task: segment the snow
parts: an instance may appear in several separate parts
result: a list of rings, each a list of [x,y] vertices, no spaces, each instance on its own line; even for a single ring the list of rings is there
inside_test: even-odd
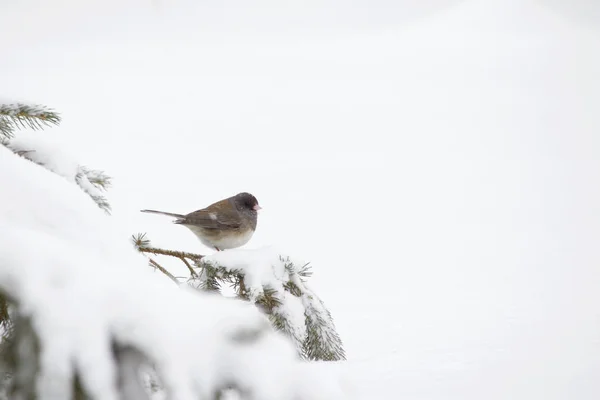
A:
[[[61,137],[55,133],[45,132],[40,135],[39,132],[21,132],[10,140],[8,147],[17,152],[22,152],[26,154],[27,158],[43,166],[72,182],[75,183],[75,178],[79,169],[79,164],[73,160],[73,155],[69,154],[61,144]]]
[[[292,337],[299,354],[310,360],[336,360],[345,359],[343,348],[332,317],[317,294],[307,284],[307,264],[296,258],[291,257],[281,250],[271,246],[258,249],[240,249],[223,251],[204,257],[202,263],[213,268],[223,267],[226,271],[243,275],[246,292],[251,302],[255,302],[269,289],[273,291],[273,295],[281,304],[273,308],[273,316],[281,318],[282,329],[287,335]],[[202,287],[207,276],[202,272],[198,278],[191,278],[188,282],[194,287]],[[294,285],[295,289],[289,289],[290,285]]]
[[[0,179],[3,183],[3,194],[0,204],[0,287],[18,302],[40,335],[41,353],[41,372],[38,384],[40,399],[68,398],[74,369],[79,372],[82,383],[92,397],[99,399],[118,399],[114,383],[115,366],[111,351],[111,341],[138,349],[158,365],[160,375],[168,393],[173,399],[192,399],[207,395],[225,383],[233,382],[265,399],[296,398],[308,381],[288,340],[273,332],[266,318],[250,305],[172,285],[165,277],[152,273],[145,259],[129,245],[126,233],[119,230],[75,184],[0,147]],[[234,339],[244,331],[254,331],[259,334],[256,342],[249,345]],[[337,398],[342,394],[339,388],[326,381],[322,398]],[[62,155],[50,163],[58,170],[66,172],[73,163]],[[318,377],[309,376],[312,385]]]
[[[15,39],[4,44],[0,78],[5,96],[43,103],[65,114],[59,131],[81,160],[104,169],[116,178],[111,195],[115,219],[127,226],[125,236],[145,231],[157,246],[210,254],[190,232],[138,215],[150,204],[161,209],[193,209],[246,189],[256,194],[264,208],[255,234],[245,249],[281,243],[316,266],[309,282],[331,311],[348,354],[348,362],[301,364],[317,377],[341,376],[346,390],[359,398],[456,399],[597,399],[600,393],[599,292],[600,192],[598,93],[599,24],[581,25],[574,16],[583,1],[560,3],[573,13],[565,16],[548,1],[513,1],[355,2],[327,2],[327,8],[294,3],[264,8],[235,1],[211,6],[196,1],[178,0],[154,7],[105,1],[68,2],[32,15],[29,5],[16,4],[0,17],[1,34]],[[185,272],[180,262],[167,267]]]
[[[303,294],[302,298],[293,295],[283,288],[286,283],[292,281],[302,290],[307,290],[297,274],[297,268],[304,265],[300,260],[293,261],[280,250],[271,246],[258,249],[237,249],[222,251],[204,257],[203,262],[213,266],[221,266],[232,272],[243,273],[245,286],[251,301],[255,302],[259,296],[263,294],[266,287],[275,291],[275,295],[281,302],[281,306],[275,307],[274,312],[282,316],[287,324],[287,329],[294,337],[297,345],[302,343],[306,339],[305,310],[306,306],[304,298],[308,294]],[[191,279],[191,286],[201,283],[202,277],[198,280]],[[294,269],[290,271],[286,266],[292,265]]]
[[[306,331],[305,316],[305,311],[306,307],[303,303],[301,299],[293,295],[288,292],[284,291],[281,296],[281,300],[282,304],[274,309],[274,312],[281,315],[289,324],[288,330],[292,333],[297,343],[301,343],[305,340],[307,335]]]
[[[280,257],[279,250],[267,247],[259,250],[253,249],[242,249],[230,250],[218,252],[205,256],[203,262],[226,267],[229,271],[238,270],[244,274],[244,282],[247,288],[251,300],[255,301],[257,297],[263,293],[263,288],[268,287],[272,288],[279,292],[283,292],[283,284],[289,280],[289,274],[286,270],[284,261]]]

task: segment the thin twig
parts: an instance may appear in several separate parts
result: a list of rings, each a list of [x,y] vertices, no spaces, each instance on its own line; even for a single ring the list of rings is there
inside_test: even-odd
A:
[[[150,264],[161,271],[163,273],[167,276],[178,285],[179,285],[179,282],[175,276],[174,276],[163,267],[154,260],[151,258],[149,258]]]
[[[244,275],[238,274],[236,278],[238,286],[238,295],[243,299],[249,300],[248,292],[245,285],[244,279]]]
[[[193,269],[192,267],[186,259],[185,257],[181,257],[180,260],[186,265],[190,272],[192,276],[192,277],[196,277],[199,275]]]
[[[203,258],[203,255],[185,252],[180,251],[168,250],[157,248],[150,247],[138,246],[138,250],[141,252],[154,254],[157,255],[166,255],[174,257],[180,259],[184,263],[191,273],[192,277],[197,277],[198,275],[187,260],[188,258],[197,262]]]
[[[158,248],[150,247],[145,247],[141,246],[137,249],[141,252],[150,253],[157,255],[166,255],[178,258],[187,258],[196,261],[200,261],[204,256],[202,255],[186,252],[162,249]]]

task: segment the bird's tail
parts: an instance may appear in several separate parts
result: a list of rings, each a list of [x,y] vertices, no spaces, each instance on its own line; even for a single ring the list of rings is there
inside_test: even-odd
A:
[[[165,212],[153,210],[140,210],[141,212],[150,213],[156,214],[169,216],[177,218],[184,218],[184,215],[180,214]]]

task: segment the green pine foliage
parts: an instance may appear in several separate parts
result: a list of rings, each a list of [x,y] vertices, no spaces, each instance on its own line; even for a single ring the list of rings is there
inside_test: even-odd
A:
[[[44,106],[34,105],[29,105],[18,103],[16,104],[0,104],[0,138],[9,139],[13,137],[15,130],[27,128],[35,130],[39,130],[52,125],[58,125],[61,120],[60,115],[51,109]]]

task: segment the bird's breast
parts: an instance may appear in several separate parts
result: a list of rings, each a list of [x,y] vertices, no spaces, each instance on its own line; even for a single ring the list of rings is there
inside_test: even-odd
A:
[[[250,229],[240,232],[233,233],[226,235],[224,235],[216,240],[214,240],[215,246],[221,249],[230,249],[240,247],[246,244],[251,238],[253,236],[254,230]]]
[[[209,229],[197,226],[190,225],[186,225],[198,238],[202,243],[208,247],[216,247],[222,250],[236,248],[242,246],[248,242],[251,238],[253,236],[254,230],[248,228],[240,230],[229,230]]]

